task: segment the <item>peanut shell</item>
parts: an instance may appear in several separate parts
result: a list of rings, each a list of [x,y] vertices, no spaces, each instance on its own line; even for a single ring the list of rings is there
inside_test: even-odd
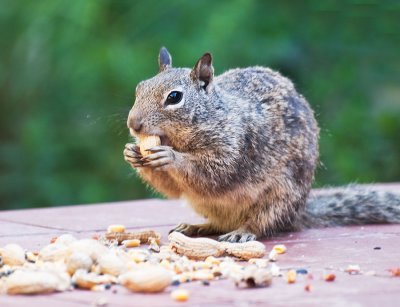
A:
[[[163,291],[166,287],[170,285],[172,281],[172,273],[166,269],[158,266],[151,266],[149,267],[144,267],[139,270],[130,271],[120,276],[120,283],[128,289],[135,292],[152,293],[159,292]]]

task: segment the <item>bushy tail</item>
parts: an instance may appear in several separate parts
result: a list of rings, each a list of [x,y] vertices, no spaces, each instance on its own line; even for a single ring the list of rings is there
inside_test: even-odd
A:
[[[313,193],[308,199],[305,210],[302,214],[301,222],[303,228],[324,227],[346,225],[382,224],[400,223],[400,193],[393,193],[366,186],[350,185],[345,187],[325,189]]]

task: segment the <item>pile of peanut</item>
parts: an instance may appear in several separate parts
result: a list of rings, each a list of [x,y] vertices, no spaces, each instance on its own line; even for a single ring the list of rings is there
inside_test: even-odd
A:
[[[126,232],[123,225],[111,225],[105,234],[93,239],[78,239],[69,234],[60,235],[50,244],[44,247],[38,252],[27,251],[17,244],[8,244],[0,249],[0,293],[9,294],[36,294],[72,290],[76,288],[97,291],[104,290],[115,284],[119,284],[134,292],[152,293],[164,291],[168,286],[193,281],[201,281],[207,285],[210,281],[229,278],[233,280],[237,286],[254,287],[269,286],[273,276],[279,275],[279,268],[272,262],[276,260],[277,254],[285,252],[285,246],[277,246],[272,250],[267,258],[263,258],[266,252],[264,244],[256,241],[244,243],[232,243],[220,242],[206,238],[190,238],[180,233],[174,232],[168,236],[169,244],[160,245],[161,235],[153,230],[134,232]],[[188,299],[188,293],[185,289],[179,288],[170,294],[175,300],[182,301]]]

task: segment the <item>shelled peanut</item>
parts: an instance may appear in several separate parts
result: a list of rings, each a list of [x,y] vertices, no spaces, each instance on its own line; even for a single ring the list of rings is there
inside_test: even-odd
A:
[[[159,146],[161,143],[160,137],[158,136],[145,136],[147,137],[140,138],[139,145],[142,156],[146,156],[151,153],[148,150],[156,146]]]
[[[78,239],[69,234],[59,236],[37,253],[25,252],[23,248],[12,244],[0,248],[0,254],[4,264],[0,271],[0,282],[3,292],[11,294],[33,294],[64,291],[73,287],[93,291],[101,291],[115,284],[122,285],[131,291],[152,293],[162,291],[172,284],[194,281],[200,281],[208,284],[216,280],[230,278],[239,286],[254,287],[262,287],[270,285],[273,276],[279,276],[279,268],[268,259],[262,259],[266,252],[264,244],[257,242],[236,243],[220,242],[206,238],[190,238],[180,233],[170,233],[168,245],[161,245],[161,235],[153,230],[145,230],[134,232],[127,232],[124,225],[115,224],[109,226],[104,234],[94,239]],[[188,293],[178,294],[176,300],[186,300]],[[274,267],[278,269],[278,273],[272,273]],[[249,260],[248,263],[241,260]]]

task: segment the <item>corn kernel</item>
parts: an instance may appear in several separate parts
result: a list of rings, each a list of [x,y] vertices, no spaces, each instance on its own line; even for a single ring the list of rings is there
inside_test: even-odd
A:
[[[171,298],[175,300],[180,302],[184,302],[188,300],[189,296],[189,292],[187,290],[183,289],[178,289],[171,292]]]
[[[116,224],[114,225],[109,225],[107,229],[107,233],[113,233],[115,232],[120,233],[125,232],[126,229],[124,225],[120,225]]]
[[[279,245],[275,245],[273,248],[274,251],[279,254],[283,254],[285,253],[287,249],[285,245],[281,244],[277,244]]]
[[[287,281],[289,284],[294,283],[295,283],[296,279],[296,277],[297,275],[295,270],[289,270],[287,274]]]
[[[126,248],[129,248],[136,247],[140,246],[140,240],[138,239],[134,239],[130,240],[126,240],[122,241],[122,245]]]

